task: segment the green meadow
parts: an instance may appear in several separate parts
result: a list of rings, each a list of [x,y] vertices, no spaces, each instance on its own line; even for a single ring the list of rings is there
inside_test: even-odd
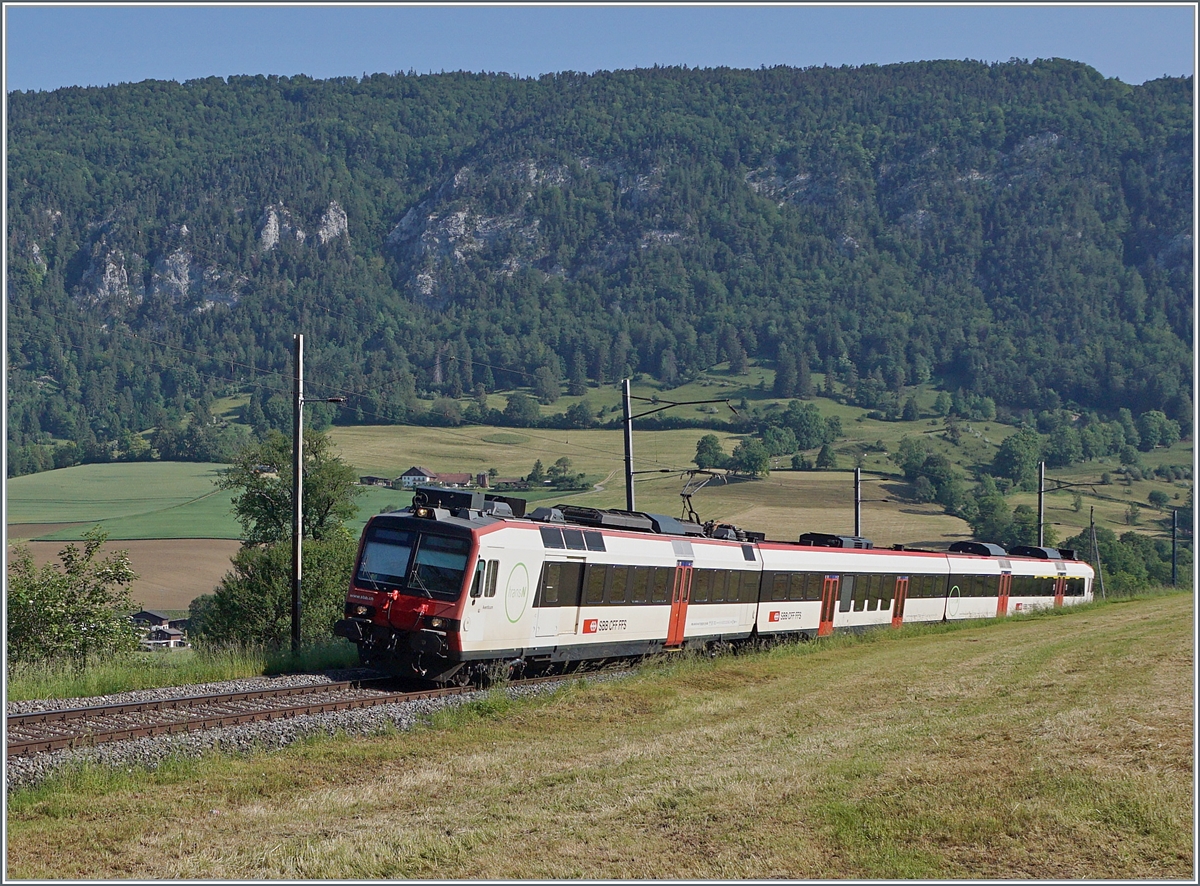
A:
[[[205,463],[143,462],[82,465],[9,479],[7,489],[8,524],[81,524],[36,537],[49,540],[75,540],[91,525],[102,524],[112,539],[213,538],[236,539],[241,529],[231,513],[230,495],[215,488],[214,482],[222,465]]]

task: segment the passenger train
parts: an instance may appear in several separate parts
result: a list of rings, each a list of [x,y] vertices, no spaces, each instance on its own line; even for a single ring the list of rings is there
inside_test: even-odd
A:
[[[523,499],[421,486],[410,508],[373,517],[364,529],[342,619],[334,631],[357,645],[364,665],[440,683],[483,682],[496,673],[530,674],[572,669],[586,662],[694,648],[719,648],[755,639],[804,639],[905,623],[1000,617],[1019,611],[1091,601],[1093,570],[1069,551],[1038,547],[1003,548],[972,542],[957,542],[949,552],[875,548],[864,538],[807,533],[794,542],[774,541],[730,525],[687,522],[663,515],[570,506],[539,507],[527,516]]]

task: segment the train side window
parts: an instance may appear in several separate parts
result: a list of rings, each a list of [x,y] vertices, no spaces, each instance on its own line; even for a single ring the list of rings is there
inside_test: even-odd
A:
[[[583,533],[581,530],[564,528],[562,534],[566,549],[580,551],[586,550]]]
[[[872,585],[877,576],[871,575],[862,575],[857,579],[852,597],[853,603],[853,611],[860,612],[864,610],[867,598],[870,596]]]
[[[485,591],[484,596],[489,598],[495,597],[498,573],[499,569],[499,560],[489,560],[487,564],[487,570],[485,582]]]
[[[669,586],[675,570],[671,568],[658,567],[653,569],[652,584],[652,603],[661,604],[669,602],[670,591]]]
[[[690,601],[694,603],[705,603],[709,601],[710,592],[712,583],[713,571],[706,569],[694,569],[692,583],[690,594]]]
[[[606,552],[604,537],[600,532],[594,531],[587,531],[583,531],[584,542],[587,550],[591,551]]]
[[[482,596],[483,590],[483,582],[486,569],[486,561],[480,560],[477,565],[471,589],[469,593],[471,598],[478,598]]]
[[[984,582],[983,595],[990,597],[999,595],[1000,575],[989,575],[984,577]]]
[[[579,599],[585,564],[578,561],[574,561],[560,564],[561,571],[558,597],[560,606],[567,606],[574,607],[579,605]]]
[[[856,576],[848,574],[841,575],[840,587],[839,612],[847,612],[851,611],[853,600],[856,581]]]
[[[711,602],[716,603],[722,603],[727,599],[726,592],[726,588],[730,575],[729,571],[725,570],[715,570],[713,574],[712,587],[710,597]]]
[[[789,601],[800,601],[804,600],[805,588],[807,575],[803,573],[793,573],[789,575],[788,596]]]
[[[561,530],[557,527],[542,526],[540,531],[545,549],[562,549],[565,547]]]
[[[556,562],[546,562],[544,565],[541,586],[539,590],[539,606],[559,606],[559,590],[561,583],[561,564]]]
[[[652,567],[638,567],[631,567],[629,583],[630,591],[630,602],[637,604],[646,603],[648,599],[649,583],[651,577]]]
[[[759,597],[760,573],[749,571],[745,571],[741,573],[740,592],[740,601],[743,603],[756,603]]]
[[[730,593],[727,588],[730,586],[730,579],[737,583],[738,577],[738,573],[732,573],[727,569],[718,569],[713,575],[713,603],[723,603],[730,598]],[[733,599],[737,599],[738,592],[736,583],[734,583],[733,592]]]
[[[585,602],[589,604],[602,604],[604,597],[604,590],[608,571],[608,567],[601,565],[596,564],[587,566],[585,581]]]
[[[627,583],[629,570],[629,566],[612,566],[607,597],[607,602],[611,604],[624,604],[627,599]]]
[[[883,578],[883,576],[873,574],[870,578],[869,589],[866,595],[866,611],[877,611],[879,603],[879,599]]]
[[[773,602],[787,601],[788,574],[784,573],[775,573],[772,582],[772,593],[771,598]]]
[[[880,609],[885,610],[890,608],[895,595],[895,589],[900,576],[889,574],[884,577],[883,585],[880,591]]]

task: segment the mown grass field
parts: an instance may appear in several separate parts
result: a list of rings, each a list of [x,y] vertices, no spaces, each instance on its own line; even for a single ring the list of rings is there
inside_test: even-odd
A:
[[[547,698],[514,702],[495,695],[413,732],[362,739],[319,739],[279,752],[175,762],[153,773],[88,769],[8,798],[8,878],[425,879],[585,878],[795,879],[1193,879],[1194,598],[1171,594],[1053,614],[955,626],[906,629],[714,660],[686,659],[616,682],[577,685]]]

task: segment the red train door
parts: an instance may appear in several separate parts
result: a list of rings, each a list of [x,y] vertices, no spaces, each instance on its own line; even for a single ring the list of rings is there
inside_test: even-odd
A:
[[[833,619],[838,596],[839,576],[835,575],[826,575],[824,579],[820,622],[818,632],[818,637],[827,636],[833,634]]]
[[[1001,574],[999,584],[998,595],[997,618],[1007,616],[1012,580],[1012,574],[1006,572]]]
[[[1062,607],[1065,590],[1066,579],[1060,575],[1055,581],[1054,607]]]
[[[667,648],[680,646],[683,642],[686,619],[686,613],[690,595],[693,568],[691,561],[679,561],[675,575],[666,643]]]
[[[894,591],[894,602],[892,622],[892,627],[899,628],[903,623],[904,607],[907,596],[909,581],[909,577],[903,576],[897,579]]]

